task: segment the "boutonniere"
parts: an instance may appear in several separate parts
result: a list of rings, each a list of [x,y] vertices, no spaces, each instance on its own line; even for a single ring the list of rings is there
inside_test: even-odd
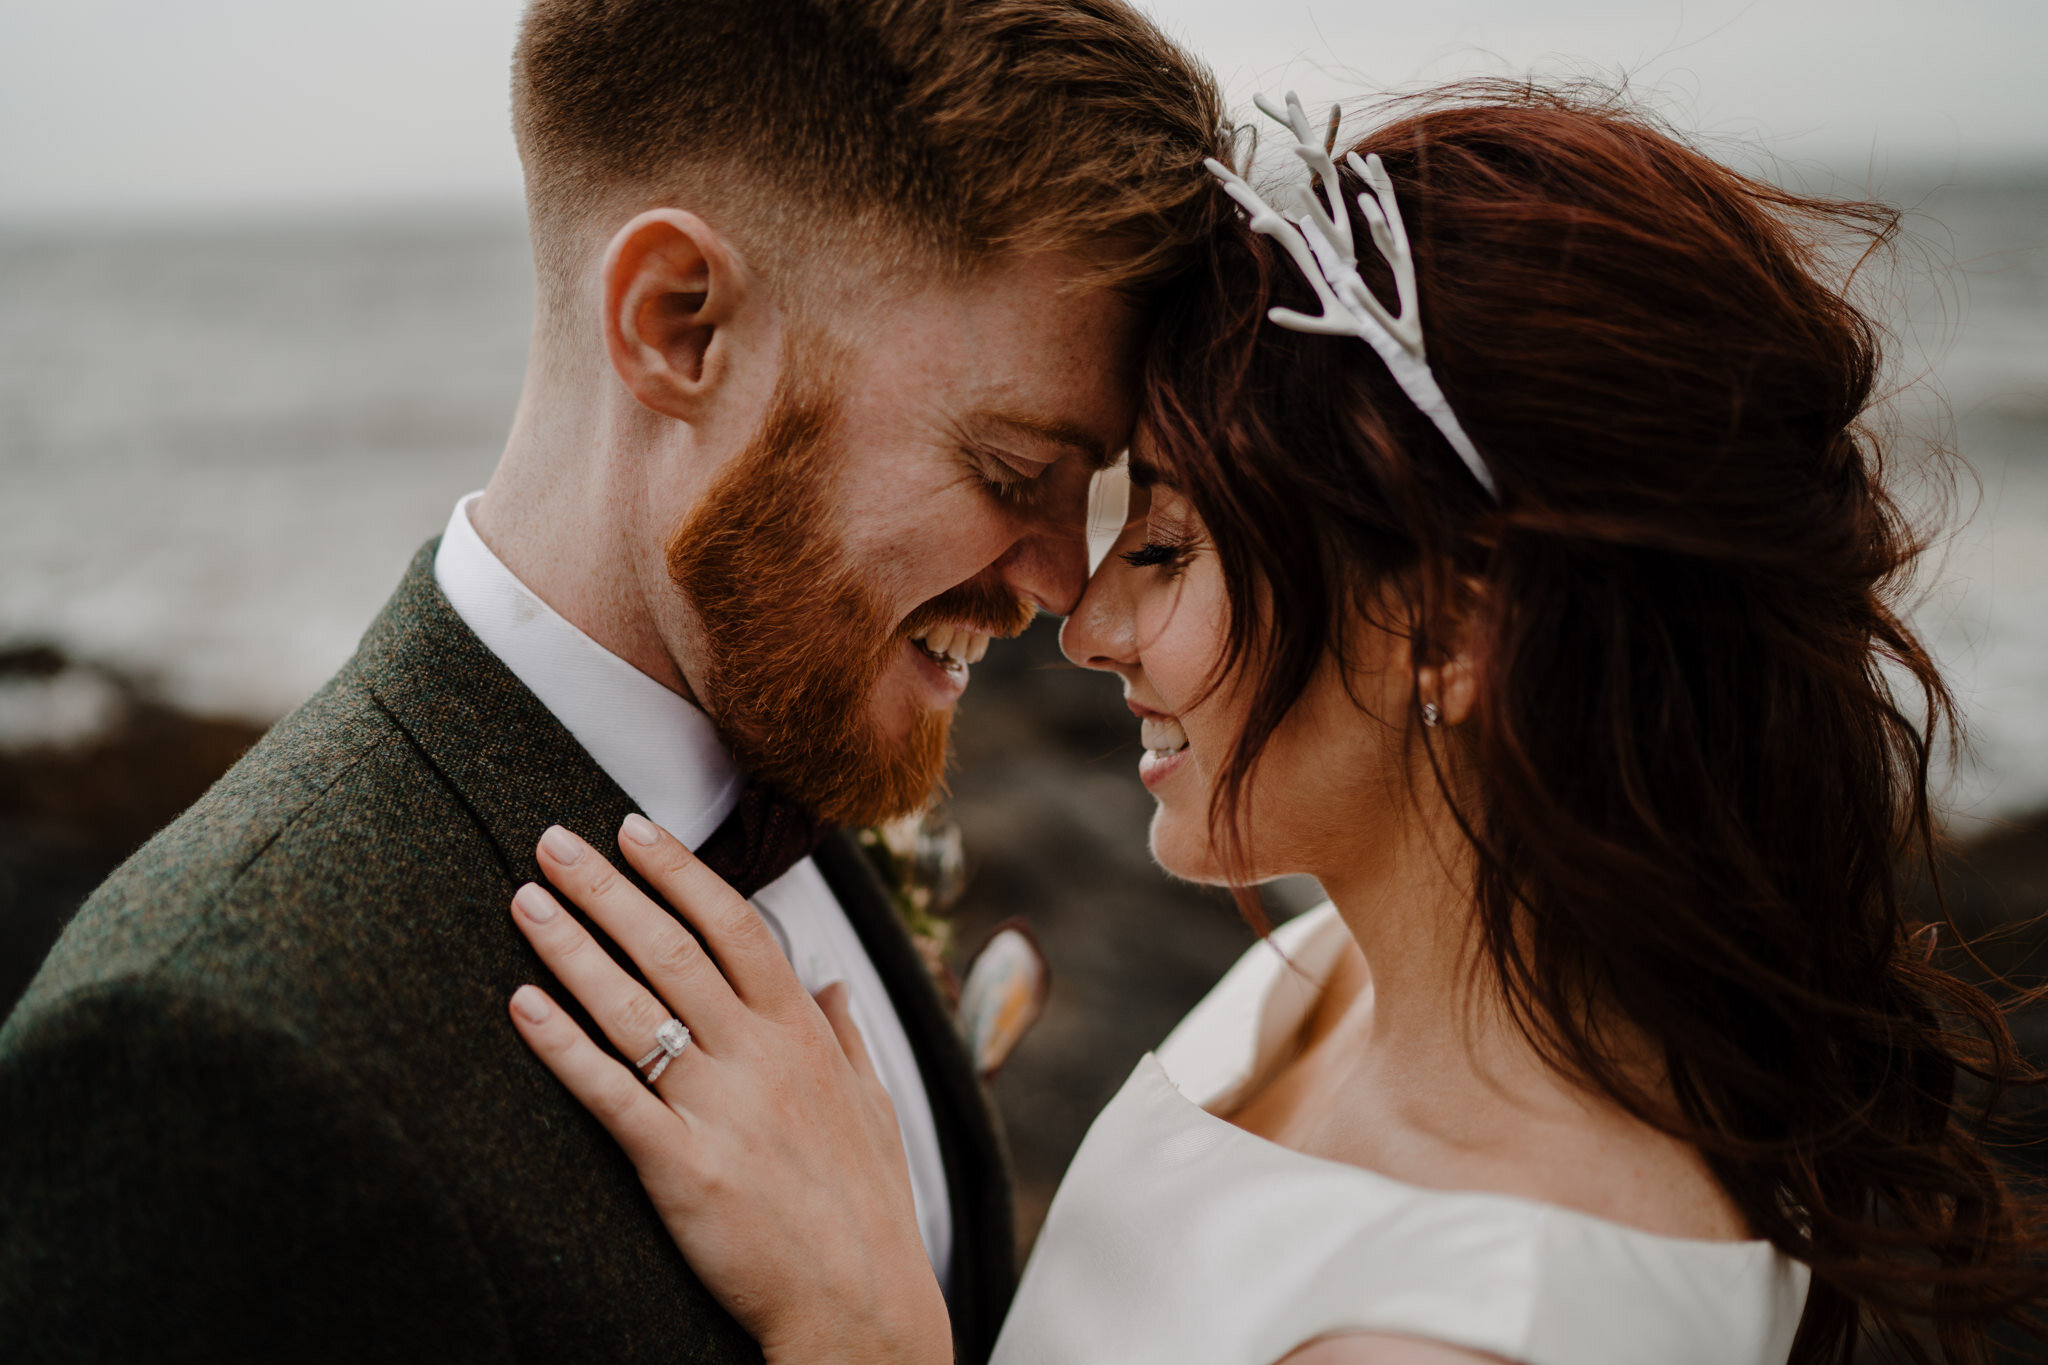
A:
[[[958,986],[944,960],[952,944],[953,926],[946,916],[964,889],[966,883],[964,845],[958,825],[936,809],[903,817],[858,832],[857,840],[875,866],[901,920],[949,1005],[957,1004]]]
[[[938,811],[928,811],[861,831],[856,837],[876,867],[913,942],[955,1018],[956,1026],[981,1077],[991,1079],[1042,1012],[1051,986],[1049,967],[1035,936],[1021,920],[1002,923],[972,959],[962,983],[947,966],[946,955],[953,945],[955,925],[947,916],[967,885],[964,844],[959,826]]]

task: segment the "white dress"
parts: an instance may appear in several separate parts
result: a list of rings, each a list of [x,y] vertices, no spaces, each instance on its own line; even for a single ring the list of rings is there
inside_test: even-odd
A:
[[[1255,945],[1134,1074],[1092,1126],[1055,1198],[994,1353],[994,1365],[1270,1365],[1317,1336],[1361,1330],[1419,1337],[1531,1365],[1783,1365],[1808,1291],[1808,1269],[1761,1242],[1716,1242],[1659,1236],[1523,1197],[1427,1189],[1282,1147],[1218,1119],[1286,1056],[1349,934],[1327,905],[1279,928],[1270,945]]]

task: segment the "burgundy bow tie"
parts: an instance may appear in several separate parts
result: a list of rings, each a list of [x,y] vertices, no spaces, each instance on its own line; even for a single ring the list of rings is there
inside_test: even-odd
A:
[[[750,898],[812,852],[830,827],[765,785],[751,783],[744,788],[735,807],[696,851],[696,856],[744,896]]]

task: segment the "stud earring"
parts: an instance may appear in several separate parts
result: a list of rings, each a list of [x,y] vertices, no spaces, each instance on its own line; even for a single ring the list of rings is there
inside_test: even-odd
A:
[[[1436,702],[1424,702],[1421,707],[1421,716],[1425,726],[1431,728],[1437,728],[1441,721],[1441,712]]]

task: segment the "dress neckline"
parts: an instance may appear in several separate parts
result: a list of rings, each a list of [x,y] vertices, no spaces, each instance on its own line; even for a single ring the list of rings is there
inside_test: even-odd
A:
[[[1153,1072],[1156,1104],[1177,1109],[1186,1128],[1208,1129],[1216,1140],[1255,1144],[1268,1162],[1291,1158],[1336,1177],[1355,1179],[1361,1187],[1409,1197],[1455,1199],[1474,1209],[1491,1208],[1523,1218],[1560,1218],[1596,1234],[1611,1235],[1643,1248],[1660,1246],[1689,1255],[1720,1250],[1747,1259],[1772,1246],[1767,1239],[1690,1238],[1652,1232],[1553,1202],[1500,1191],[1449,1189],[1415,1184],[1366,1167],[1302,1152],[1240,1127],[1227,1118],[1269,1074],[1300,1031],[1350,936],[1333,904],[1325,902],[1278,927],[1248,952],[1177,1026],[1156,1051],[1144,1055],[1133,1082]]]

